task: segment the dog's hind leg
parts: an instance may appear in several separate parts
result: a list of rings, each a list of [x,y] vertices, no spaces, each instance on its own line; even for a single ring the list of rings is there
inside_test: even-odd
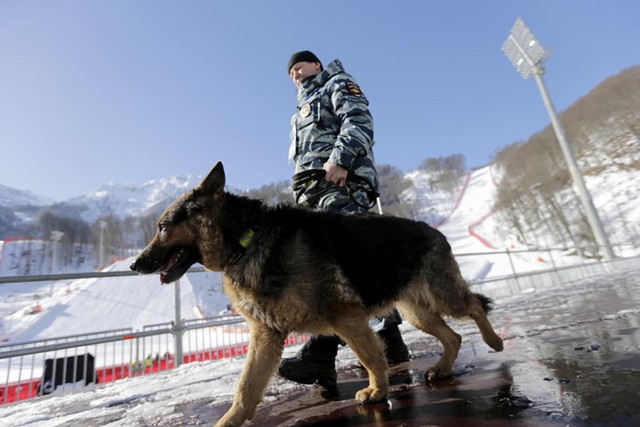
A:
[[[430,381],[451,376],[453,366],[458,354],[461,344],[461,336],[451,329],[444,321],[441,316],[416,304],[408,305],[399,303],[398,307],[403,316],[407,321],[426,333],[432,335],[442,343],[443,347],[443,353],[436,365],[428,369],[425,374],[425,378]]]
[[[231,427],[240,426],[244,421],[252,418],[257,406],[261,400],[268,382],[274,373],[281,358],[286,334],[271,329],[261,323],[249,321],[251,333],[247,358],[240,378],[237,387],[232,406],[222,418],[216,423],[214,427]]]
[[[367,322],[365,320],[354,322],[342,323],[336,333],[348,344],[359,360],[366,369],[369,377],[369,386],[357,392],[355,396],[356,400],[360,403],[375,403],[384,400],[388,391],[387,364],[382,343],[376,334],[372,331]]]
[[[483,295],[473,294],[469,307],[469,315],[476,323],[486,344],[495,350],[499,352],[503,350],[503,340],[496,334],[489,321],[486,314],[489,309],[489,303],[492,301]]]

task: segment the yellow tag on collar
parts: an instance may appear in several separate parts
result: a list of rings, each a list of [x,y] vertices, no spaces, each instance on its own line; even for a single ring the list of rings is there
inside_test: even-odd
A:
[[[246,249],[249,245],[254,237],[255,233],[252,229],[250,229],[240,238],[239,243],[242,247]]]

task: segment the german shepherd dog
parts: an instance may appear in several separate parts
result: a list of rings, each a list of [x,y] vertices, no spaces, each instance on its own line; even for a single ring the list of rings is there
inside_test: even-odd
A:
[[[205,179],[190,192],[175,200],[160,216],[156,235],[130,267],[141,274],[159,272],[162,284],[176,281],[195,263],[202,263],[206,269],[224,272],[224,289],[235,309],[247,318],[251,336],[247,358],[232,405],[215,426],[238,426],[253,416],[270,378],[277,369],[287,334],[291,331],[338,335],[349,345],[368,372],[369,386],[356,393],[355,398],[361,404],[380,402],[388,393],[387,364],[382,343],[368,325],[372,317],[385,315],[396,306],[406,320],[421,330],[436,337],[444,347],[442,358],[424,374],[428,381],[450,376],[461,344],[461,337],[444,322],[442,316],[469,317],[475,321],[485,342],[496,351],[503,350],[503,342],[495,333],[486,316],[491,301],[484,296],[471,293],[462,277],[447,240],[441,233],[422,222],[375,214],[343,214],[293,207],[267,207],[260,201],[224,192],[225,176],[222,163],[218,162]]]

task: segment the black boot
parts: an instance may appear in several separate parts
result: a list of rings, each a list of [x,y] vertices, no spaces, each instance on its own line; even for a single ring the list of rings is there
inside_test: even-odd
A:
[[[311,337],[298,353],[294,357],[283,359],[278,369],[279,375],[292,381],[304,384],[310,384],[317,383],[326,389],[324,396],[332,396],[337,394],[337,373],[335,367],[335,360],[340,339],[336,336],[330,336],[319,335]]]
[[[398,312],[395,309],[394,312],[388,316],[384,318],[384,327],[378,331],[378,335],[382,339],[385,349],[385,354],[387,361],[390,366],[411,360],[410,359],[408,349],[402,338],[398,325],[402,323],[402,320]]]

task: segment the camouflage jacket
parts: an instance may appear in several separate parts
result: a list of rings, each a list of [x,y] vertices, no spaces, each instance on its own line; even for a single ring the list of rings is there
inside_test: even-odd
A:
[[[295,161],[295,174],[312,169],[322,169],[325,162],[329,161],[343,166],[351,173],[370,181],[373,190],[377,192],[378,182],[373,152],[373,120],[368,107],[368,101],[352,77],[346,73],[340,61],[335,59],[320,73],[304,81],[297,93],[298,107],[291,120],[291,142],[289,158]],[[295,197],[300,201],[305,199],[305,189],[298,189]]]

